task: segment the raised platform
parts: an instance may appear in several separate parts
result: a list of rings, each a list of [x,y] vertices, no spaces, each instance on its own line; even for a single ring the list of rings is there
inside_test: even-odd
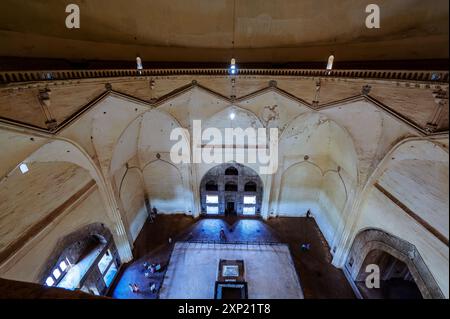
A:
[[[248,286],[248,299],[303,299],[303,293],[288,246],[283,244],[263,243],[253,243],[179,242],[175,244],[160,292],[160,299],[213,299],[218,266],[220,259],[237,260],[244,260],[245,266],[245,280]]]

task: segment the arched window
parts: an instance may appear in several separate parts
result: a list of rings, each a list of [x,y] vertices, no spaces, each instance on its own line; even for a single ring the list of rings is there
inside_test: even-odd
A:
[[[232,182],[229,182],[225,184],[225,191],[237,191],[237,187],[238,188],[236,184]]]
[[[91,224],[75,232],[68,235],[60,241],[54,254],[50,257],[48,262],[51,267],[42,277],[42,282],[47,286],[63,288],[71,290],[80,289],[85,292],[97,295],[104,295],[117,275],[120,264],[120,260],[110,232],[101,224]],[[98,270],[92,273],[91,269]]]
[[[256,192],[257,190],[257,184],[255,182],[251,181],[250,181],[246,183],[244,187],[244,191],[247,192]]]
[[[234,176],[238,175],[238,171],[235,167],[231,166],[232,167],[228,167],[225,171],[225,175],[236,175]]]
[[[218,191],[218,186],[216,182],[214,181],[208,181],[205,186],[206,191]]]
[[[92,234],[80,240],[78,240],[65,248],[57,263],[50,269],[50,273],[45,281],[46,285],[69,289],[75,289],[92,266],[95,259],[106,246],[106,240],[102,237],[95,234]]]

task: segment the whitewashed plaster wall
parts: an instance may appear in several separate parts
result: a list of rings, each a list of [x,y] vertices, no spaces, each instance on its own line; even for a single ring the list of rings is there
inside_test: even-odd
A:
[[[286,216],[304,216],[309,208],[310,209],[326,239],[330,245],[339,226],[344,220],[344,209],[348,196],[348,191],[357,185],[358,167],[358,160],[351,137],[347,132],[336,123],[325,116],[317,113],[305,113],[294,119],[282,133],[280,141],[280,162],[281,166],[276,177],[277,181],[273,188],[274,192],[271,198],[271,210],[276,214]]]
[[[75,193],[88,183],[91,179],[90,175],[82,168],[71,163],[63,162],[43,163],[36,162],[28,164],[29,171],[23,175],[17,167],[9,176],[0,182],[0,250],[3,250],[25,231],[44,218],[47,214],[55,209],[66,201],[71,196],[72,192]]]
[[[156,207],[160,213],[192,213],[192,190],[189,184],[189,174],[188,167],[184,164],[172,163],[170,156],[170,151],[175,142],[170,140],[170,136],[172,129],[180,127],[176,120],[168,113],[156,110],[148,110],[140,115],[129,124],[121,134],[114,149],[111,164],[111,172],[115,173],[122,164],[122,169],[126,163],[134,165],[141,175],[142,179],[141,192],[145,192],[150,201],[150,205]],[[141,223],[145,221],[142,214],[143,208],[143,200],[142,205],[127,209],[135,210],[133,215],[139,216],[139,221],[129,220],[129,223],[140,226],[133,226],[141,229]],[[186,144],[189,144],[186,137]]]
[[[115,223],[108,216],[98,189],[95,188],[84,198],[74,206],[70,208],[54,220],[42,231],[29,241],[15,254],[5,262],[0,265],[0,276],[4,278],[22,281],[33,282],[38,282],[43,278],[39,278],[47,260],[50,256],[59,241],[72,232],[92,223],[102,223],[111,230],[116,228]],[[119,242],[113,232],[115,243]]]
[[[378,179],[378,183],[391,194],[428,223],[439,232],[448,238],[449,234],[449,222],[448,218],[449,198],[449,172],[448,153],[445,149],[438,145],[429,141],[410,141],[399,146],[392,154],[382,174]]]
[[[449,280],[449,258],[448,247],[427,231],[390,200],[385,197],[380,191],[374,189],[369,195],[362,208],[360,217],[357,223],[357,233],[362,230],[370,228],[376,228],[392,234],[409,242],[416,246],[424,261],[430,270],[446,298],[450,297],[448,284]]]
[[[135,241],[141,230],[148,216],[148,214],[145,203],[145,191],[142,174],[140,170],[137,166],[131,166],[127,169],[124,165],[123,169],[118,170],[115,175],[116,186],[119,193],[119,197],[126,216],[127,222],[133,241]]]
[[[12,171],[3,172],[1,195],[1,250],[0,275],[11,279],[30,281],[37,281],[36,272],[45,262],[56,242],[77,228],[92,223],[104,223],[111,231],[123,262],[130,260],[131,248],[126,236],[121,219],[111,205],[110,198],[106,192],[104,180],[93,162],[77,144],[64,139],[56,139],[48,135],[19,131],[3,126],[0,130],[0,137],[16,144],[16,151],[12,147],[11,157],[2,157],[1,162],[4,168],[13,163],[17,165]],[[22,162],[26,163],[29,171],[22,175],[17,166]],[[39,246],[38,251],[29,247]],[[15,155],[25,156],[21,158]],[[83,189],[83,193],[77,193]]]
[[[379,169],[376,180],[380,185],[437,231],[447,238],[447,244],[443,243],[420,223],[398,206],[382,192],[372,185],[365,196],[354,227],[350,234],[353,239],[363,229],[374,228],[383,230],[415,245],[445,296],[449,298],[449,255],[448,240],[449,218],[449,180],[448,151],[438,144],[424,140],[412,140],[401,144],[393,151]]]
[[[120,226],[116,233],[126,232],[131,246],[144,222],[145,211],[144,196],[163,213],[185,213],[197,216],[199,209],[199,185],[202,177],[214,164],[170,164],[169,151],[174,142],[168,139],[172,128],[181,127],[192,133],[192,120],[202,120],[204,126],[230,127],[277,127],[280,131],[279,168],[275,175],[260,176],[264,184],[262,216],[303,216],[310,207],[330,247],[341,249],[341,260],[345,260],[345,252],[355,234],[364,227],[375,226],[397,233],[399,227],[410,235],[404,239],[414,237],[408,227],[399,222],[381,224],[374,205],[393,205],[387,198],[373,200],[374,193],[363,197],[372,199],[366,203],[362,198],[363,190],[369,178],[395,143],[407,137],[421,135],[410,126],[369,101],[362,99],[345,102],[316,110],[275,90],[269,90],[240,99],[231,105],[230,101],[196,86],[160,103],[154,110],[144,102],[112,93],[101,100],[89,110],[58,133],[59,137],[68,139],[80,147],[89,158],[76,163],[87,169],[101,187],[101,198],[109,204],[106,214],[111,217],[115,208],[123,220],[113,219]],[[415,181],[418,167],[412,165],[406,170],[391,168],[383,180],[386,186],[390,186],[395,194],[422,212],[423,203],[428,203],[439,212],[448,205],[448,199],[433,206],[434,198],[442,198],[443,182],[424,188],[424,193],[436,194],[424,201],[408,197],[423,181],[430,184],[446,170],[448,178],[448,158],[439,165],[441,171],[428,173],[424,180],[403,191],[394,182],[410,174]],[[49,140],[49,136],[34,135],[34,142],[29,141],[30,136],[1,131],[0,142],[9,155],[0,160],[1,173],[7,173]],[[447,252],[446,258],[436,258],[435,273],[441,284],[448,276],[442,275],[442,265],[448,266],[448,247],[438,251],[441,256]],[[446,216],[427,212],[422,217],[445,233],[445,225],[440,221]],[[235,121],[230,122],[229,115],[231,111],[236,113]],[[125,174],[126,164],[136,167]],[[258,173],[258,164],[247,164]],[[353,205],[358,199],[365,205]],[[393,219],[394,209],[387,213]],[[423,233],[423,239],[431,235]],[[432,258],[424,258],[429,263]]]

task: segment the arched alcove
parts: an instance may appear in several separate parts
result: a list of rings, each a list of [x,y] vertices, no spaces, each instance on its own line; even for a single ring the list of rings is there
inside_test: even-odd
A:
[[[117,273],[121,263],[111,232],[102,223],[94,223],[83,227],[61,238],[41,270],[41,283],[46,286],[57,287],[71,290],[75,290],[79,289],[85,292],[97,295],[104,295],[112,283]]]
[[[158,159],[152,161],[144,166],[143,171],[143,176],[146,189],[152,207],[155,207],[160,213],[183,213],[187,211],[187,202],[186,194],[191,191],[185,188],[179,168],[172,164],[163,160]]]
[[[177,163],[173,163],[170,155],[171,149],[177,141],[171,140],[171,134],[174,129],[179,129],[180,125],[174,117],[162,109],[148,109],[142,112],[140,107],[136,106],[135,116],[117,137],[113,149],[110,169],[110,173],[113,177],[128,224],[132,239],[136,239],[145,222],[151,207],[155,208],[161,213],[186,213],[192,211],[192,201],[188,196],[193,192],[187,186],[189,182],[189,174],[186,167]],[[183,134],[182,138],[189,147],[188,136]]]
[[[119,196],[122,203],[133,240],[136,239],[144,223],[148,216],[146,205],[146,197],[145,190],[143,186],[143,179],[141,171],[136,167],[132,167],[127,169],[119,186]]]
[[[353,242],[345,265],[345,269],[354,281],[362,281],[365,277],[365,267],[368,263],[380,261],[382,256],[387,257],[379,252],[385,253],[406,265],[411,276],[421,293],[423,298],[444,298],[443,294],[432,274],[414,245],[400,238],[378,229],[367,229],[358,233]],[[393,266],[392,261],[388,261],[387,266]],[[386,276],[390,275],[385,273]]]
[[[389,234],[393,234],[412,245],[422,257],[427,269],[433,276],[440,290],[446,297],[448,293],[448,232],[448,152],[445,148],[429,139],[425,140],[421,138],[408,138],[398,143],[385,157],[374,172],[366,186],[365,192],[361,196],[362,200],[358,214],[354,219],[354,236],[359,229],[379,229]],[[352,242],[347,242],[349,250]]]
[[[356,184],[358,180],[358,157],[352,137],[343,127],[323,114],[315,113],[308,113],[300,115],[292,120],[280,136],[279,145],[280,153],[285,155],[284,167],[288,167],[297,162],[303,161],[305,157],[310,158],[320,164],[321,170],[335,169],[340,166],[341,173],[347,175],[349,180]]]
[[[221,164],[210,169],[203,177],[200,185],[201,207],[203,213],[212,215],[221,214],[254,215],[259,215],[261,208],[263,184],[258,174],[252,169],[241,164],[235,163],[229,164]],[[211,186],[212,181],[217,188],[212,189]]]
[[[237,176],[238,175],[238,171],[235,167],[231,166],[225,169],[225,175],[233,176]]]
[[[312,212],[315,219],[328,243],[330,244],[340,224],[343,220],[343,210],[348,198],[346,186],[338,170],[329,170],[325,171],[317,164],[308,159],[292,165],[283,172],[280,183],[278,211],[277,212],[279,216],[304,216],[308,210]]]
[[[331,246],[338,231],[346,221],[346,207],[352,199],[350,195],[356,188],[359,180],[358,165],[359,161],[352,136],[336,122],[323,114],[308,112],[300,115],[292,120],[280,136],[279,151],[283,156],[280,160],[280,167],[276,181],[277,189],[272,197],[273,201],[271,209],[275,215],[295,217],[303,216],[310,210],[330,246]]]
[[[415,281],[407,264],[382,249],[372,249],[367,255],[361,267],[355,282],[355,283],[364,299],[423,299],[422,294]],[[368,275],[376,270],[380,277],[376,279],[368,278]],[[368,288],[366,281],[371,282],[371,280],[377,280],[376,286]]]

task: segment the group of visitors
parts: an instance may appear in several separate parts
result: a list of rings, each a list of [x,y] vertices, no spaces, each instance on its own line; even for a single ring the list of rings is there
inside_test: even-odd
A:
[[[139,293],[140,291],[140,290],[139,286],[135,283],[129,283],[129,287],[131,291],[131,292],[135,293]],[[156,283],[154,282],[152,283],[150,283],[150,292],[152,293],[156,293],[157,289],[156,287]]]
[[[156,264],[154,263],[150,264],[146,262],[145,261],[143,265],[145,270],[146,270],[144,274],[146,278],[150,278],[151,274],[155,273],[161,270],[162,269],[161,264]],[[155,282],[151,282],[150,285],[150,292],[152,293],[156,293],[157,290]]]
[[[161,270],[162,268],[161,264],[157,263],[151,263],[145,262],[143,263],[144,271],[144,275],[146,278],[150,278],[151,274],[155,273]],[[139,286],[135,283],[129,283],[129,286],[130,290],[134,293],[138,293],[141,291]],[[156,293],[157,291],[157,286],[156,282],[150,282],[149,287],[150,285],[150,292],[152,293]]]
[[[161,264],[158,264],[154,263],[150,264],[146,262],[143,263],[144,270],[146,270],[147,271],[143,274],[147,277],[151,276],[149,275],[155,273],[161,270],[162,267]]]
[[[311,244],[309,243],[304,243],[301,245],[301,249],[304,251],[306,251],[310,250]]]

